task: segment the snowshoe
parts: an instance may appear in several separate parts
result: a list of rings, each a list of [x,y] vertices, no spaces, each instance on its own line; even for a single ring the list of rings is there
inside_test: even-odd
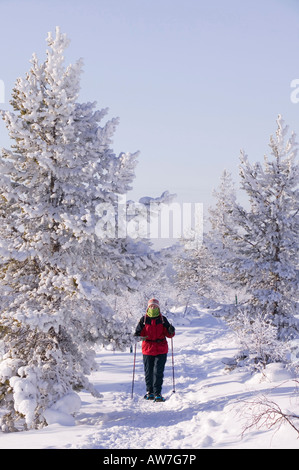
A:
[[[149,400],[154,400],[155,397],[153,393],[147,392],[145,396],[144,395],[144,399]]]
[[[165,402],[166,399],[161,395],[157,395],[156,397],[155,395],[154,402]]]

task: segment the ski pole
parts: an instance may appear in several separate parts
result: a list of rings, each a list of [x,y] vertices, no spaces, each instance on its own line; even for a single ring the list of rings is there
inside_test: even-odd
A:
[[[174,368],[174,357],[173,342],[173,337],[171,337],[171,341],[172,353],[172,365],[173,381],[173,393],[175,393],[175,383]]]
[[[132,387],[131,395],[131,399],[133,399],[134,382],[135,375],[135,371],[136,357],[136,353],[137,343],[135,343],[134,351],[134,355],[133,370]]]

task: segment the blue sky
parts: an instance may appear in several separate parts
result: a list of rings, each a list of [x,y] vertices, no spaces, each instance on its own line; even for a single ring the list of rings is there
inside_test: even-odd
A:
[[[17,77],[22,76],[29,70],[32,52],[36,52],[41,62],[45,57],[47,33],[59,25],[72,41],[66,52],[66,64],[84,57],[84,72],[82,76],[80,101],[97,101],[98,108],[109,107],[109,117],[120,117],[120,124],[115,134],[113,148],[116,153],[141,151],[131,198],[158,196],[166,189],[178,194],[178,200],[186,202],[203,202],[205,207],[213,203],[212,192],[218,185],[222,170],[227,169],[238,179],[239,152],[243,147],[252,161],[262,160],[268,149],[269,135],[275,133],[277,114],[282,114],[287,124],[299,135],[299,105],[291,102],[291,81],[299,77],[299,2],[295,0],[208,0],[0,0],[0,22],[1,56],[0,78],[5,84],[5,103],[0,106],[8,109],[11,90]],[[10,146],[6,130],[2,121],[0,127],[0,146]]]

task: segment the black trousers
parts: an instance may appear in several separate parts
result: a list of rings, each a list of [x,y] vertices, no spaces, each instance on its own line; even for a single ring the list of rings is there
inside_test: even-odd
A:
[[[164,374],[164,370],[167,358],[167,354],[162,354],[154,356],[148,355],[143,355],[143,359],[144,367],[146,388],[147,392],[157,395],[161,394],[162,387]]]

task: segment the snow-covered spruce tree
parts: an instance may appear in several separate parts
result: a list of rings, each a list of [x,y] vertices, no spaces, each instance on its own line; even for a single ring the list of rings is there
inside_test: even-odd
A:
[[[219,187],[212,192],[216,200],[215,206],[209,208],[209,215],[210,229],[205,238],[205,241],[212,265],[210,282],[212,282],[214,299],[217,303],[222,304],[224,314],[226,309],[224,303],[230,305],[235,302],[235,296],[240,293],[240,285],[239,280],[235,278],[235,272],[231,268],[239,254],[234,252],[234,244],[227,241],[235,240],[236,236],[236,224],[234,218],[234,208],[236,204],[236,192],[235,185],[230,172],[224,170],[221,176]]]
[[[230,281],[223,275],[222,270],[228,259],[231,255],[231,249],[225,245],[224,240],[227,234],[227,231],[232,229],[233,224],[231,218],[231,204],[235,202],[236,198],[235,191],[231,175],[225,170],[221,177],[220,185],[218,190],[213,192],[217,201],[215,207],[209,209],[210,215],[209,222],[210,230],[204,234],[203,243],[197,243],[196,239],[181,239],[183,250],[174,262],[177,274],[176,279],[176,284],[179,291],[184,295],[186,299],[200,300],[208,305],[214,305],[226,302],[231,302],[234,296]]]
[[[201,245],[193,242],[193,240],[182,239],[181,241],[180,252],[178,247],[177,249],[178,253],[173,262],[176,273],[174,281],[179,297],[184,301],[186,313],[190,304],[194,302],[203,301],[203,299],[211,296],[213,271],[211,268],[211,263],[212,259],[209,254],[208,249],[205,243]]]
[[[208,237],[213,239],[213,250],[221,251],[219,257],[226,258],[230,255],[231,251],[227,249],[225,241],[226,237],[234,231],[234,227],[233,212],[232,208],[236,202],[236,194],[234,182],[233,182],[231,173],[226,170],[224,170],[221,176],[219,187],[213,191],[213,195],[216,199],[216,203],[214,207],[210,207],[209,210],[210,215],[209,220],[211,227]]]
[[[264,165],[257,163],[251,165],[245,153],[241,152],[241,163],[240,167],[241,187],[248,195],[249,209],[245,208],[233,200],[223,209],[228,218],[223,217],[223,223],[219,231],[223,242],[223,252],[215,250],[222,273],[235,288],[245,289],[247,299],[242,309],[253,323],[257,318],[260,323],[262,318],[277,329],[277,339],[284,340],[298,337],[299,330],[295,315],[297,311],[298,297],[298,163],[296,163],[297,147],[294,134],[287,140],[287,128],[279,115],[276,136],[270,139],[271,158],[265,156]]]
[[[127,192],[133,179],[137,154],[125,154],[115,155],[110,148],[111,138],[118,120],[111,119],[102,128],[99,124],[107,110],[95,111],[95,103],[77,104],[81,61],[65,68],[63,53],[68,44],[66,36],[57,28],[55,37],[49,34],[46,62],[40,64],[34,54],[31,62],[32,66],[25,79],[18,79],[12,93],[13,112],[1,112],[14,144],[11,151],[3,149],[0,164],[0,257],[0,284],[1,306],[0,329],[0,404],[5,413],[2,417],[2,429],[7,430],[37,427],[46,424],[44,412],[59,399],[71,391],[83,388],[95,392],[87,378],[94,366],[94,343],[112,343],[119,347],[127,344],[129,333],[106,300],[106,296],[138,289],[149,269],[155,265],[154,255],[150,248],[140,250],[137,241],[126,238],[96,236],[97,223],[105,218],[98,207],[117,207],[119,195]]]

